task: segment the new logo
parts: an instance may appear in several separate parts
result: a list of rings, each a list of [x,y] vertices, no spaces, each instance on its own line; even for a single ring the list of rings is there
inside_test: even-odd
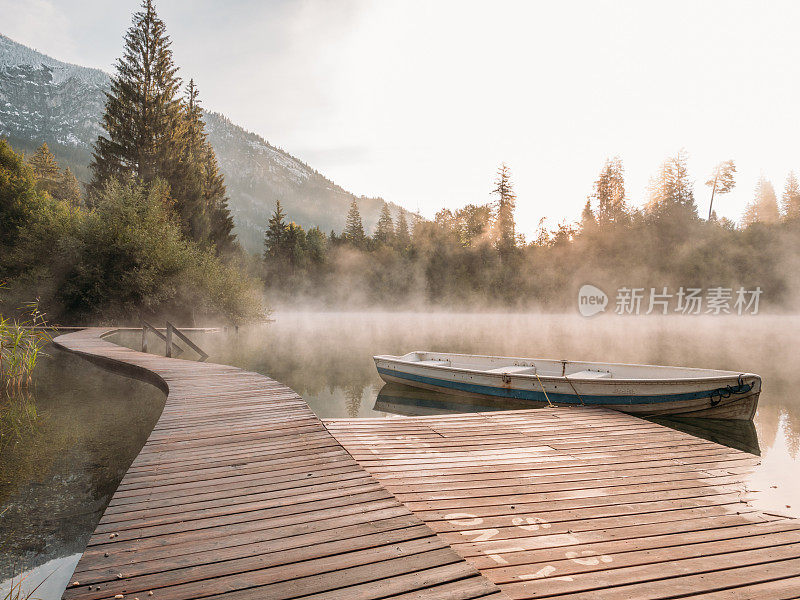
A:
[[[608,303],[608,297],[604,291],[595,286],[588,284],[584,284],[580,289],[578,295],[578,309],[581,315],[586,317],[590,317],[604,311]]]

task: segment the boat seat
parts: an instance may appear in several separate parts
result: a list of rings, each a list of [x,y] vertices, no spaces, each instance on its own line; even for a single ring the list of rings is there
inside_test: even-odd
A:
[[[514,365],[512,366],[507,366],[490,369],[486,370],[487,373],[526,374],[534,374],[536,371],[535,367],[527,366],[520,366]]]
[[[447,366],[451,365],[449,361],[435,360],[422,360],[415,363],[419,365],[432,366]]]
[[[586,370],[566,375],[567,378],[574,379],[592,379],[607,378],[611,378],[611,373],[603,371],[597,371]]]

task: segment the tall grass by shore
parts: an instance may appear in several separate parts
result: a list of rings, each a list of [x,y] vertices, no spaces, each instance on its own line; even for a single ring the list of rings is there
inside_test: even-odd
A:
[[[0,314],[0,384],[5,392],[19,391],[30,386],[36,365],[43,349],[53,339],[47,328],[45,316],[39,309],[38,302],[31,302],[21,308],[21,317],[6,317]]]

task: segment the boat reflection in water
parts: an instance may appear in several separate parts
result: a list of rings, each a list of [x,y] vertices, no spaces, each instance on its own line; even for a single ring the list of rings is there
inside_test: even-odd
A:
[[[492,398],[465,395],[449,394],[392,383],[383,386],[378,393],[374,408],[376,411],[405,416],[421,416],[511,410],[530,409],[530,403],[523,400]],[[648,420],[713,442],[760,456],[760,450],[756,430],[752,421],[741,420],[679,417],[649,417]]]
[[[680,417],[647,417],[647,420],[732,448],[759,456],[761,455],[757,432],[753,421]]]
[[[423,416],[443,414],[469,413],[504,410],[514,410],[530,408],[530,403],[522,400],[508,399],[495,399],[466,395],[450,394],[393,383],[387,383],[379,390],[373,410],[406,416]]]

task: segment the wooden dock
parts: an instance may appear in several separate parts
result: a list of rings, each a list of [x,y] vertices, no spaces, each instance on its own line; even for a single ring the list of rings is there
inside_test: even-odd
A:
[[[800,597],[800,521],[752,507],[745,480],[759,458],[642,420],[606,410],[579,407],[455,415],[319,421],[297,394],[267,377],[226,366],[170,359],[125,349],[101,339],[108,330],[92,329],[60,336],[55,343],[109,369],[146,380],[169,392],[164,411],[144,448],[132,464],[93,535],[64,597],[69,600],[226,598],[231,600],[308,598],[450,600],[478,598],[727,599]]]
[[[509,598],[632,599],[678,598],[731,599],[760,598],[779,599],[800,598],[800,520],[758,511],[749,501],[756,492],[747,489],[746,475],[760,459],[635,417],[599,409],[577,407],[454,415],[324,421],[328,429],[371,474],[463,556],[502,589]]]
[[[113,371],[147,380],[169,393],[157,426],[126,474],[90,540],[63,598],[70,600],[98,600],[109,598],[168,600],[223,597],[229,599],[349,598],[458,599],[505,597],[494,586],[358,465],[329,433],[297,393],[265,376],[226,366],[165,358],[126,349],[101,339],[110,330],[90,329],[59,336],[55,341],[58,347],[81,355]]]

